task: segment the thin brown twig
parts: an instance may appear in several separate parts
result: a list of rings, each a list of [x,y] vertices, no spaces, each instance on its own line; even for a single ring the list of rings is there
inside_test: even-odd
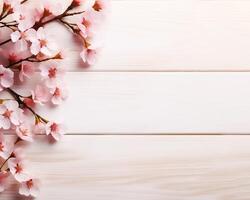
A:
[[[2,171],[3,168],[8,161],[9,159],[13,157],[13,152],[15,151],[12,151],[12,152],[6,159],[2,164],[0,167],[0,171]],[[14,145],[15,145],[20,141],[22,140],[18,137],[15,142]]]
[[[10,88],[5,89],[7,90],[19,104],[20,107],[23,107],[29,110],[35,117],[36,118],[37,118],[43,122],[46,123],[48,123],[48,120],[43,117],[35,112],[32,108],[27,105],[21,98],[28,98],[30,97],[25,97],[17,93],[13,90]]]

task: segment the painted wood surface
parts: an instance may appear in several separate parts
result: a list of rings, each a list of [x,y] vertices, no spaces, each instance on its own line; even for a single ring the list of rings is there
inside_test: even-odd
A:
[[[68,128],[68,132],[72,134],[186,134],[250,134],[250,86],[250,73],[242,72],[233,72],[227,73],[215,72],[207,73],[201,72],[193,73],[177,72],[173,73],[167,72],[81,72],[72,72],[67,74],[67,80],[70,91],[69,99],[61,106],[57,108],[51,107],[43,107],[37,108],[37,112],[46,116],[50,119],[57,119],[66,123]],[[34,83],[28,82],[26,87],[31,89]],[[20,87],[15,89],[19,91]]]
[[[139,200],[164,200],[168,199],[175,200],[245,200],[249,199],[250,193],[249,189],[250,185],[250,148],[249,144],[250,136],[67,136],[61,143],[51,146],[44,141],[29,150],[28,157],[31,161],[29,165],[30,170],[39,176],[43,181],[43,185],[41,189],[41,195],[38,200],[48,199],[53,200],[59,199],[64,200],[74,199],[77,200],[90,199],[97,200],[124,199]],[[1,196],[1,199],[8,200],[23,200],[18,196],[14,197],[15,188],[14,185],[12,191],[8,191]]]
[[[69,33],[59,25],[53,24],[47,27],[52,32],[60,30],[60,39],[66,42],[61,45],[69,55],[64,66],[68,72],[66,76],[70,91],[70,98],[59,108],[37,108],[39,113],[45,113],[51,119],[59,119],[68,125],[68,133],[61,143],[50,145],[39,135],[39,142],[27,150],[30,171],[38,175],[42,182],[41,194],[38,200],[72,200],[118,200],[250,200],[250,136],[241,134],[250,134],[250,72],[250,58],[249,54],[250,44],[250,1],[246,0],[161,0],[112,0],[112,11],[108,24],[104,48],[96,65],[90,68],[84,67],[78,57],[79,48]],[[0,195],[0,200],[27,200],[16,195],[15,185]],[[33,83],[27,82],[27,88],[31,88]],[[27,92],[15,87],[22,93]]]

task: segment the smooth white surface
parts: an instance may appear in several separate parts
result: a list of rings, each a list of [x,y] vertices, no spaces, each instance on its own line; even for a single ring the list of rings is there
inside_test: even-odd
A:
[[[191,134],[242,133],[250,133],[250,87],[250,73],[237,72],[223,73],[218,72],[208,73],[201,72],[197,73],[141,72],[98,72],[72,72],[67,74],[66,80],[70,89],[70,94],[69,99],[58,108],[39,108],[37,111],[50,119],[58,119],[65,122],[68,127],[68,132],[72,134],[90,134],[94,133],[119,134],[178,134],[187,133]]]

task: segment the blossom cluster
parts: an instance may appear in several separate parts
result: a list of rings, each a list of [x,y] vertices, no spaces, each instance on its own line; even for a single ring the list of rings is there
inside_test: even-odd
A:
[[[52,22],[56,22],[67,28],[73,35],[77,36],[82,50],[79,55],[83,62],[89,65],[94,64],[98,51],[96,36],[101,25],[107,9],[107,0],[73,0],[65,7],[61,5],[62,1],[50,0],[4,0],[0,12],[0,94],[3,96],[0,99],[0,156],[2,161],[0,167],[0,192],[3,192],[7,186],[7,180],[11,175],[19,185],[19,193],[22,195],[36,197],[39,191],[39,181],[28,173],[23,161],[22,147],[19,143],[33,142],[36,134],[44,134],[58,141],[65,132],[65,128],[63,124],[44,118],[36,112],[36,106],[52,105],[58,106],[66,99],[68,94],[64,79],[65,72],[62,66],[63,61],[67,56],[59,46],[53,37],[49,35],[46,29],[46,25]],[[36,82],[30,90],[28,95],[20,94],[14,89],[16,85],[25,87],[25,82],[36,78]],[[9,140],[5,133],[16,132],[16,141]],[[75,15],[76,19],[72,19]]]

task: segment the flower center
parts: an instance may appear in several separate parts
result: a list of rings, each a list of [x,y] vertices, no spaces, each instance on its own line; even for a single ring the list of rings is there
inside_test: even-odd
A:
[[[16,173],[15,171],[16,174],[21,173],[22,169],[22,168],[18,163],[15,167]]]
[[[61,93],[59,88],[56,88],[54,94],[54,96],[60,96],[60,92]]]
[[[50,127],[50,128],[52,132],[56,132],[57,131],[57,127],[58,127],[56,123],[53,123]]]
[[[2,115],[6,118],[10,118],[11,115],[13,111],[6,110],[4,114]]]
[[[30,189],[32,188],[34,184],[33,185],[33,180],[31,178],[30,180],[26,182],[27,187]]]
[[[12,53],[10,54],[9,54],[8,58],[9,62],[12,62],[10,63],[17,61],[17,55],[13,53]]]
[[[23,136],[27,136],[28,134],[28,130],[26,129],[20,129],[20,133],[21,132]]]
[[[50,68],[48,72],[49,72],[48,76],[50,77],[48,78],[54,78],[56,75],[57,69],[52,67],[53,68]]]
[[[40,47],[43,47],[47,45],[47,41],[45,40],[40,40]]]
[[[24,32],[19,33],[21,34],[21,38],[25,39],[26,37],[26,33]]]

